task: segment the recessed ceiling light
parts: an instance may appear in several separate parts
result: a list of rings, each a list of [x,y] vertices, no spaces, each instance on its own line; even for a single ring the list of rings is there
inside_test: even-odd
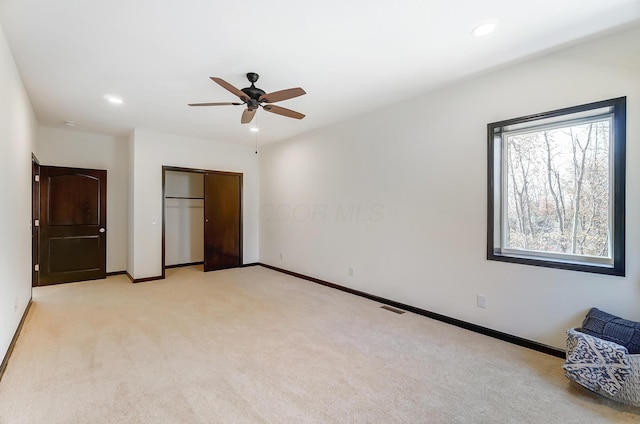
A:
[[[74,127],[78,124],[76,122],[70,121],[66,121],[65,120],[64,125],[70,127]]]
[[[496,28],[495,24],[491,23],[486,23],[478,26],[472,30],[472,34],[477,37],[480,37],[485,36],[493,32]]]
[[[115,96],[108,95],[104,97],[110,102],[114,104],[122,104],[123,102],[124,101],[120,98]]]
[[[251,127],[250,130],[252,132],[257,132],[260,130],[256,127]]]

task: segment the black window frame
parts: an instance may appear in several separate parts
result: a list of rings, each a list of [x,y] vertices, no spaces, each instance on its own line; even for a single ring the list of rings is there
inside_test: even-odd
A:
[[[487,124],[488,154],[488,172],[487,259],[490,260],[576,271],[617,276],[625,276],[626,268],[625,213],[626,177],[626,96],[520,117]],[[502,182],[497,180],[496,175],[499,171],[495,169],[495,160],[501,160],[502,151],[495,151],[501,144],[495,140],[498,136],[502,137],[502,129],[509,126],[584,112],[602,108],[611,108],[613,116],[613,131],[614,137],[613,146],[612,175],[613,179],[612,198],[613,239],[611,244],[613,264],[606,266],[572,261],[552,260],[545,258],[536,258],[531,255],[523,257],[504,254],[495,239],[497,225],[499,229],[499,234],[502,234],[502,224],[501,220],[496,221],[496,199],[501,199],[502,193]],[[502,203],[499,204],[500,212],[502,214]]]

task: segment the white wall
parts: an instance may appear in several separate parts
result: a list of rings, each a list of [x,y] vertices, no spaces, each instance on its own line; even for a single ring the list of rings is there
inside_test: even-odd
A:
[[[2,203],[0,207],[0,362],[4,357],[31,297],[31,155],[34,148],[36,121],[3,31],[0,26],[0,169],[2,173],[0,180],[0,198]]]
[[[126,137],[117,137],[81,131],[74,129],[53,128],[40,126],[37,132],[37,140],[38,158],[41,165],[60,166],[107,170],[107,272],[116,272],[126,270],[127,266],[128,196],[128,150]]]
[[[165,200],[165,266],[187,264],[198,262],[204,261],[204,199],[180,199],[170,198]]]
[[[165,171],[165,197],[172,197],[195,198],[204,199],[204,174],[202,173],[177,171]]]
[[[477,77],[346,122],[264,148],[261,153],[260,261],[476,324],[563,349],[565,328],[579,325],[589,307],[596,306],[631,319],[640,320],[640,186],[640,28],[632,29]],[[623,278],[506,263],[486,261],[487,198],[487,123],[627,95],[627,276]],[[488,296],[487,310],[476,307],[477,293]]]
[[[187,168],[226,171],[243,173],[243,263],[257,262],[258,256],[258,161],[253,148],[214,141],[160,133],[136,129],[132,137],[133,177],[130,181],[133,191],[131,195],[133,202],[129,204],[130,214],[134,219],[128,223],[133,236],[133,249],[128,271],[136,279],[159,276],[162,272],[162,166],[170,166]]]

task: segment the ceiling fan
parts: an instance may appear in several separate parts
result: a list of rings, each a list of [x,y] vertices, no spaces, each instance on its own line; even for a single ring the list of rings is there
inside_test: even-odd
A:
[[[239,98],[243,103],[233,102],[199,103],[188,104],[191,106],[213,106],[232,105],[236,106],[245,104],[247,107],[244,111],[241,118],[241,123],[246,124],[252,121],[258,108],[262,107],[265,111],[292,118],[301,119],[305,117],[305,115],[292,110],[271,104],[303,95],[307,93],[300,87],[277,91],[270,93],[266,93],[262,89],[255,87],[254,83],[258,80],[259,74],[251,72],[246,74],[251,86],[240,90],[229,83],[220,78],[214,77],[209,77],[215,82]]]

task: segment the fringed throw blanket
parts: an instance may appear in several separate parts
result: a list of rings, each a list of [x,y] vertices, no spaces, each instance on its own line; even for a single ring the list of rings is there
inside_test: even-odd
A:
[[[563,367],[566,377],[595,392],[604,392],[612,396],[618,392],[630,374],[630,367],[627,349],[615,343],[597,338],[570,328],[567,332],[567,344],[566,361]]]

